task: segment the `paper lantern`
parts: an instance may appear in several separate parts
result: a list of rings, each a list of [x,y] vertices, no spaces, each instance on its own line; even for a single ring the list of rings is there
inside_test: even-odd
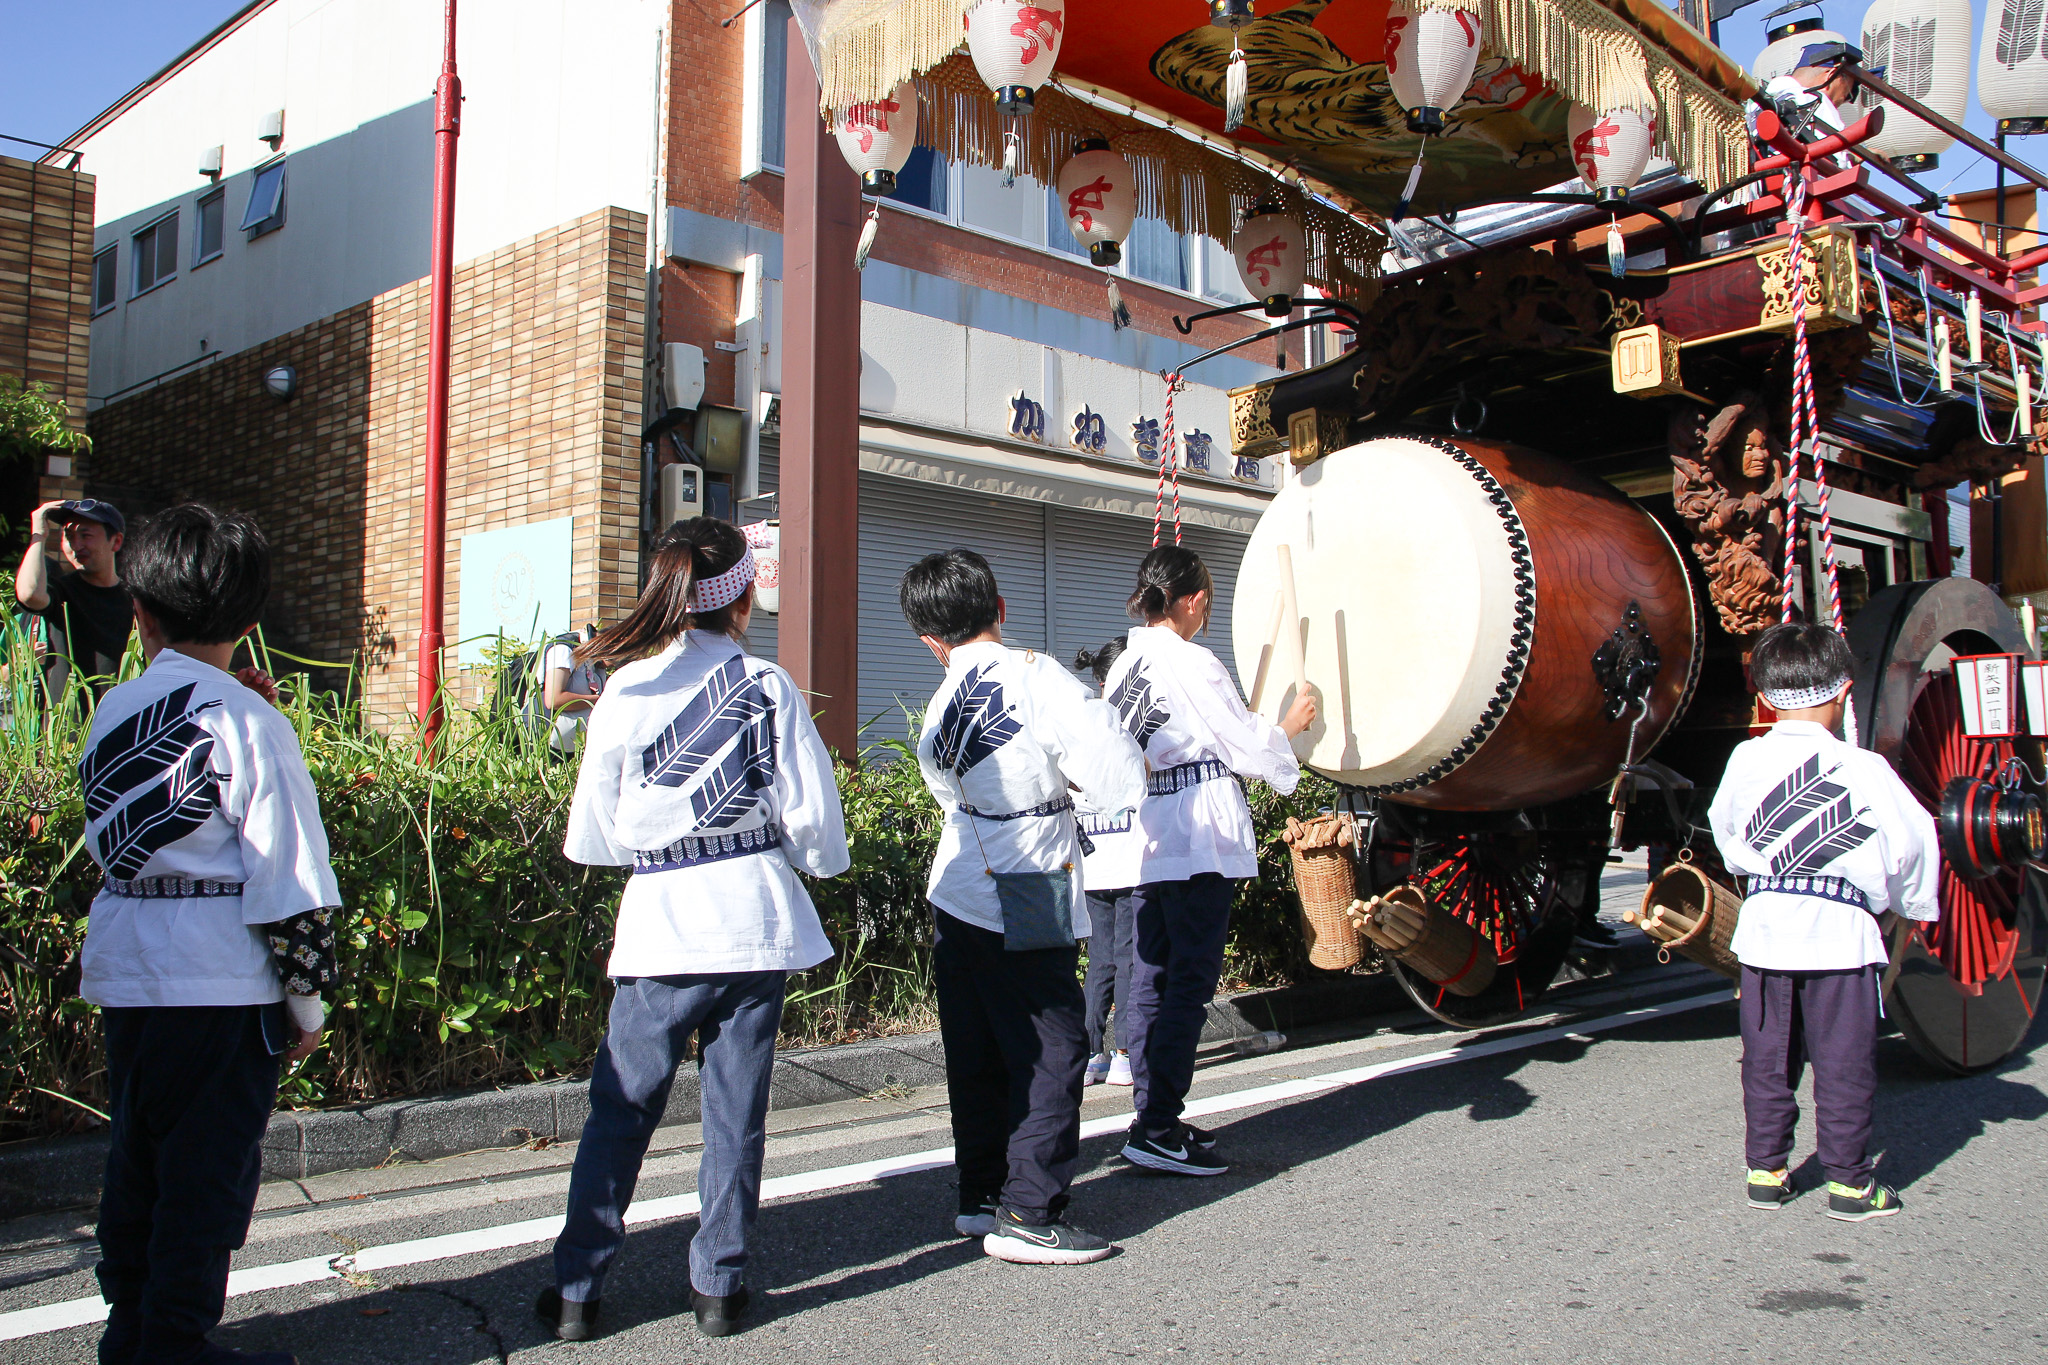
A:
[[[1006,114],[1028,114],[1033,109],[1034,91],[1050,77],[1060,48],[1065,20],[1065,0],[983,0],[965,15],[968,49],[980,78],[994,90],[999,109]]]
[[[1968,91],[1971,12],[1970,0],[1874,0],[1862,22],[1862,45],[1866,67],[1884,68],[1887,84],[1958,124],[1965,118]],[[1874,153],[1896,160],[1909,159],[1913,167],[1924,169],[1936,164],[1934,158],[1951,144],[1951,137],[1896,106],[1887,108],[1883,130],[1865,145]]]
[[[2022,656],[2013,652],[1956,657],[1951,663],[1958,686],[1962,724],[1965,735],[1973,739],[2014,737],[2022,732],[2024,717],[2019,674]]]
[[[1750,72],[1760,85],[1780,76],[1789,75],[1800,66],[1799,58],[1808,45],[1847,41],[1843,35],[1825,27],[1819,18],[1807,17],[1768,29],[1767,36],[1768,42],[1753,64]]]
[[[1086,139],[1077,144],[1075,152],[1059,170],[1055,187],[1069,228],[1078,242],[1088,249],[1090,259],[1096,266],[1115,266],[1121,259],[1120,243],[1128,236],[1135,217],[1134,177],[1129,163],[1103,139]]]
[[[2024,127],[2006,126],[2005,132],[2048,131],[2042,125],[2048,122],[2048,7],[2039,0],[1993,0],[1985,18],[1977,66],[1978,99],[1986,112],[2003,123],[2021,123]]]
[[[914,83],[905,80],[885,99],[857,103],[832,119],[832,131],[848,164],[861,175],[864,191],[886,195],[896,188],[896,174],[902,169],[914,148],[918,117],[918,99]]]
[[[1393,94],[1406,113],[1409,131],[1425,135],[1440,135],[1444,129],[1444,113],[1459,101],[1475,77],[1483,29],[1478,16],[1464,10],[1420,8],[1411,0],[1396,0],[1388,9],[1383,56]]]
[[[756,610],[770,614],[779,614],[780,531],[778,520],[748,525],[743,529],[756,561],[755,591],[756,595]]]
[[[1276,204],[1264,203],[1254,205],[1240,225],[1231,248],[1246,291],[1263,302],[1268,316],[1283,317],[1290,313],[1294,296],[1299,292],[1305,279],[1306,257],[1305,239],[1299,222]]]
[[[1582,179],[1602,202],[1626,200],[1629,190],[1643,178],[1657,135],[1656,112],[1625,108],[1598,113],[1574,103],[1568,113],[1568,134],[1573,162]]]
[[[2024,661],[2021,665],[2023,693],[2027,733],[2037,737],[2048,737],[2048,662]]]

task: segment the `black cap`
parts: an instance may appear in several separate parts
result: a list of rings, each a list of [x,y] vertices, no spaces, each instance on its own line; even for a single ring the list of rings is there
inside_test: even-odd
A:
[[[120,511],[112,504],[102,500],[88,498],[63,501],[50,515],[59,522],[90,521],[100,523],[113,533],[125,535],[125,519]]]

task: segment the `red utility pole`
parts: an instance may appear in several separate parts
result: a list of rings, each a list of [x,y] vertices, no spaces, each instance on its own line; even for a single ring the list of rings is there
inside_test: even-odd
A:
[[[784,344],[780,500],[782,562],[779,661],[807,694],[825,742],[849,763],[858,755],[857,665],[860,277],[852,265],[863,213],[859,183],[818,113],[818,83],[801,32],[790,21],[787,64],[783,326]],[[877,587],[893,595],[893,583]]]
[[[444,64],[435,89],[435,173],[430,275],[429,363],[423,504],[423,568],[421,622],[417,648],[417,712],[423,727],[422,752],[429,755],[443,723],[440,670],[444,645],[443,618],[445,587],[445,503],[454,248],[455,179],[462,92],[456,66],[456,0],[446,0]]]

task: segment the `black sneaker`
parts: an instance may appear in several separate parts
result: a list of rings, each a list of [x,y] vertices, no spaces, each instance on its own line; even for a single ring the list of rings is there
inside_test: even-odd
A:
[[[1835,1181],[1828,1182],[1829,1204],[1826,1216],[1843,1221],[1861,1221],[1894,1215],[1902,1209],[1902,1203],[1895,1189],[1872,1180],[1862,1191]]]
[[[1121,1153],[1125,1159],[1149,1169],[1189,1176],[1213,1176],[1225,1173],[1228,1167],[1203,1148],[1185,1131],[1176,1135],[1172,1143],[1146,1138],[1135,1127],[1129,1135]]]
[[[1188,1145],[1205,1152],[1213,1152],[1217,1144],[1216,1134],[1183,1122],[1182,1129]]]
[[[960,1236],[967,1238],[985,1237],[995,1230],[999,1203],[995,1198],[987,1198],[971,1204],[965,1201],[955,1221],[956,1230]]]
[[[1748,1171],[1746,1189],[1749,1206],[1759,1210],[1777,1211],[1797,1195],[1787,1170],[1771,1171],[1753,1168]]]
[[[595,1335],[601,1300],[594,1299],[586,1302],[567,1301],[561,1298],[558,1288],[552,1286],[542,1291],[535,1304],[536,1315],[551,1327],[556,1338],[567,1341],[584,1341]]]
[[[1033,1226],[1023,1223],[1005,1207],[996,1213],[994,1229],[984,1237],[983,1248],[988,1255],[1011,1262],[1027,1264],[1082,1264],[1101,1260],[1111,1255],[1115,1249],[1107,1240],[1062,1221]]]
[[[692,1288],[691,1293],[692,1305],[699,1332],[706,1337],[722,1337],[736,1331],[749,1306],[750,1295],[743,1285],[732,1294],[721,1296],[706,1295]]]
[[[1620,940],[1615,930],[1604,922],[1595,920],[1577,927],[1573,940],[1580,947],[1601,950],[1613,949],[1619,946]]]

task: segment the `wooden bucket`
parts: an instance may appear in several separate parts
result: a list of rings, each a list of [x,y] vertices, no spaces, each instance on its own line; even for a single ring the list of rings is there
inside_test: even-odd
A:
[[[1740,964],[1729,948],[1737,926],[1742,897],[1732,887],[1705,874],[1695,863],[1682,859],[1665,868],[1646,890],[1642,908],[1633,918],[1660,947],[1660,960],[1668,961],[1673,950],[1728,977],[1740,979]]]
[[[1387,953],[1456,996],[1476,996],[1493,982],[1499,965],[1493,945],[1469,923],[1435,905],[1412,886],[1400,886],[1360,908],[1357,915],[1364,933]]]
[[[1287,843],[1302,912],[1302,928],[1311,964],[1322,969],[1343,969],[1358,964],[1364,952],[1356,929],[1347,912],[1357,897],[1353,851],[1356,841],[1356,824],[1349,815],[1324,814],[1303,822],[1290,816],[1282,839]]]

